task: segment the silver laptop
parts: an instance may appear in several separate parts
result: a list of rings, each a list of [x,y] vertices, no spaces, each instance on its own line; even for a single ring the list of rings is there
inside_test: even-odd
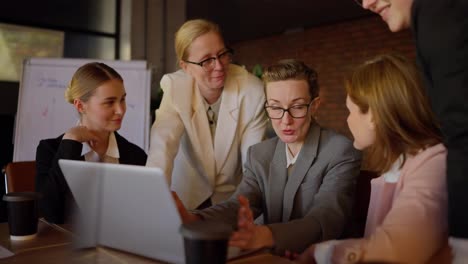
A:
[[[162,170],[157,168],[131,165],[98,163],[69,160],[59,160],[59,165],[71,190],[78,208],[78,213],[74,216],[77,237],[73,243],[79,248],[87,248],[101,245],[172,263],[185,263],[185,257],[183,239],[179,232],[179,228],[182,223]],[[237,248],[228,247],[228,260],[250,254],[255,251],[241,251]]]
[[[59,160],[60,166],[78,207],[78,212],[75,216],[75,224],[78,229],[75,244],[78,248],[93,247],[99,245],[110,247],[152,258],[173,263],[181,263],[185,262],[183,239],[179,232],[181,220],[161,169],[141,166],[98,163],[69,160]]]

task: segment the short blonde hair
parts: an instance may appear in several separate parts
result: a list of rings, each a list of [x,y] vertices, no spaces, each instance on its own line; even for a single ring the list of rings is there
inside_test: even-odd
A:
[[[203,19],[196,19],[194,20],[189,20],[183,24],[175,34],[175,49],[178,60],[183,60],[187,59],[188,55],[187,50],[195,39],[202,35],[203,35],[209,32],[214,32],[220,35],[221,39],[222,36],[218,25],[210,21]]]
[[[263,79],[265,89],[266,89],[266,85],[270,82],[290,80],[303,80],[307,82],[309,87],[309,93],[312,99],[316,98],[319,94],[319,90],[318,79],[316,71],[309,67],[303,62],[295,59],[284,59],[286,60],[281,60],[276,63],[271,65],[266,68],[262,76],[262,81]]]
[[[122,78],[114,69],[103,63],[96,62],[92,62],[84,65],[77,69],[73,76],[71,81],[65,92],[65,98],[69,103],[73,104],[75,99],[79,99],[84,102],[88,101],[90,97],[94,94],[95,89],[107,81],[115,79],[119,80],[123,82]]]
[[[400,155],[403,155],[403,165],[406,160],[407,154],[415,154],[420,150],[434,145],[441,142],[441,135],[439,126],[431,109],[430,104],[423,85],[421,76],[415,64],[403,56],[396,54],[387,54],[378,56],[364,63],[355,69],[353,73],[345,80],[345,86],[349,97],[359,108],[363,114],[371,110],[376,132],[376,141],[369,149],[369,165],[371,169],[382,173],[389,170],[392,165]]]

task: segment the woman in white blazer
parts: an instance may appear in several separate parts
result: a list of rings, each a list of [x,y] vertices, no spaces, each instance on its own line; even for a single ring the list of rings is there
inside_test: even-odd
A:
[[[151,130],[150,147],[147,166],[163,168],[171,189],[177,193],[184,204],[189,209],[202,208],[229,198],[242,178],[242,166],[248,147],[263,140],[267,122],[263,109],[265,98],[261,81],[241,67],[231,64],[233,51],[226,46],[217,25],[209,21],[198,19],[188,21],[181,26],[175,36],[175,47],[181,70],[163,76],[161,84],[164,94],[160,107],[156,112],[156,119]]]

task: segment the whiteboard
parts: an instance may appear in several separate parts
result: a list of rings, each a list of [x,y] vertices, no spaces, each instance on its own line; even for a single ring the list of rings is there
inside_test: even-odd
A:
[[[64,97],[65,90],[78,67],[93,61],[103,62],[116,70],[123,78],[126,91],[127,110],[119,133],[131,142],[139,146],[146,151],[148,150],[148,139],[150,116],[150,93],[151,75],[148,69],[146,61],[113,61],[82,59],[66,59],[30,58],[23,61],[23,71],[20,83],[17,114],[15,123],[14,154],[13,161],[22,161],[35,160],[36,149],[41,139],[54,138],[64,133],[78,122],[79,116],[74,106],[66,101]]]

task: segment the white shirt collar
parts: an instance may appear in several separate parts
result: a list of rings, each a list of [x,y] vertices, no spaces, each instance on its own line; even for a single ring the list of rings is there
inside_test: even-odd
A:
[[[396,160],[388,171],[382,174],[382,175],[384,178],[385,182],[394,183],[396,183],[398,180],[400,176],[401,170],[400,168],[403,161],[403,155],[399,155],[401,156]]]
[[[222,96],[220,96],[217,100],[217,101],[210,105],[203,97],[203,103],[205,110],[206,112],[210,106],[212,109],[216,114],[216,116],[218,115],[222,99]]]
[[[292,165],[294,165],[301,151],[302,147],[302,144],[299,151],[296,156],[293,156],[293,155],[290,151],[287,144],[285,144],[285,149],[287,161],[287,164],[286,168],[288,168]]]
[[[108,146],[105,156],[111,157],[117,159],[119,159],[120,158],[118,146],[116,140],[115,134],[113,131],[111,134],[110,132]],[[84,142],[81,155],[85,155],[91,152],[94,152],[90,146],[89,145],[89,144]]]

